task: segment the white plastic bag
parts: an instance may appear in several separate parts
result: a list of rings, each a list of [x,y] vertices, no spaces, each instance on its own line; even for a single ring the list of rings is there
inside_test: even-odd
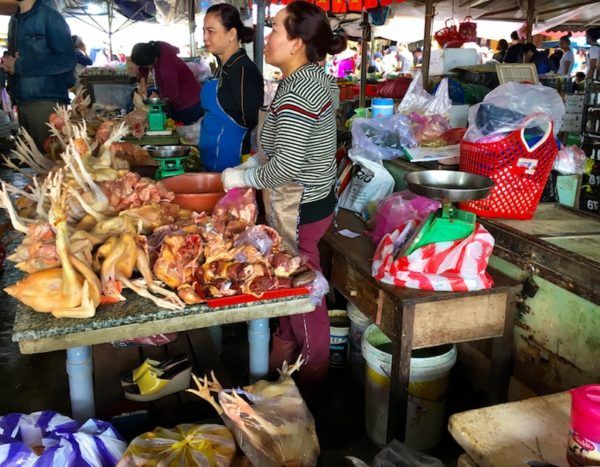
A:
[[[576,146],[569,146],[561,149],[558,153],[554,163],[554,169],[563,175],[580,174],[584,174],[587,159],[584,151]]]
[[[436,91],[435,95],[429,94],[423,87],[421,72],[418,72],[413,79],[404,97],[398,107],[398,113],[407,114],[414,112],[424,115],[442,115],[448,119],[452,103],[449,96],[448,87],[448,81],[445,77],[441,82]]]
[[[442,467],[445,465],[438,459],[430,456],[413,450],[397,440],[395,440],[390,443],[381,451],[377,455],[373,460],[372,467]]]
[[[564,104],[561,97],[555,89],[538,84],[529,84],[510,82],[498,87],[487,94],[482,102],[471,107],[468,116],[469,126],[463,140],[474,142],[482,140],[488,142],[505,136],[505,134],[519,129],[540,127],[545,128],[548,123],[553,122],[555,135],[559,132],[565,112]]]
[[[354,148],[350,150],[349,156],[353,163],[352,176],[349,183],[339,197],[339,207],[347,209],[358,213],[362,212],[367,202],[374,202],[389,196],[393,191],[395,183],[394,179],[384,167],[381,162],[375,162],[358,154],[359,150]]]

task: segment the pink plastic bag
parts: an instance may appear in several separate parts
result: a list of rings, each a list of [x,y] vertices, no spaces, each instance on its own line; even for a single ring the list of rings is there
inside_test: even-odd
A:
[[[442,135],[451,129],[448,119],[440,115],[434,115],[426,116],[412,111],[409,116],[413,123],[412,128],[416,139],[421,146],[434,145],[445,145],[445,140],[443,140]]]
[[[113,347],[118,348],[124,348],[132,346],[139,345],[158,347],[168,344],[175,341],[179,335],[176,333],[165,333],[149,336],[129,339],[113,342]]]
[[[235,188],[228,191],[217,203],[213,211],[213,216],[225,219],[225,220],[233,218],[246,222],[249,226],[256,223],[258,212],[258,208],[254,191],[252,188]]]
[[[478,223],[470,237],[452,242],[440,242],[423,246],[407,256],[395,258],[399,248],[417,224],[411,220],[407,225],[385,236],[375,252],[372,265],[372,276],[382,282],[396,286],[423,290],[444,291],[473,291],[491,288],[494,282],[486,270],[494,245],[494,239],[488,231]]]
[[[416,195],[408,191],[404,191],[395,193],[384,199],[379,202],[377,207],[377,211],[373,219],[373,229],[366,234],[372,241],[377,246],[383,237],[397,229],[411,219],[422,221],[431,213],[439,209],[442,205],[439,201]]]

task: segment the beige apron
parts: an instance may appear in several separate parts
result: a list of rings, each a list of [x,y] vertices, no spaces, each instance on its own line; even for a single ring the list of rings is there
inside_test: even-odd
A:
[[[293,254],[298,254],[298,228],[300,205],[305,187],[294,183],[271,189],[263,189],[262,192],[266,215],[268,225],[278,231],[282,238],[283,245],[286,250]],[[267,116],[267,112],[261,109],[259,113],[259,119],[257,133],[257,140],[258,156],[264,160],[266,159],[260,141],[260,135]]]

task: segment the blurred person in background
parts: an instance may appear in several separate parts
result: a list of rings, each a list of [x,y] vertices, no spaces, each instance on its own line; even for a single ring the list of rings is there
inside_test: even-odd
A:
[[[567,76],[571,76],[575,62],[574,54],[571,48],[571,43],[569,34],[560,38],[559,44],[560,48],[563,52],[563,56],[561,57],[558,69],[559,74]]]
[[[412,70],[414,62],[414,58],[412,54],[408,49],[407,44],[401,43],[398,47],[397,60],[398,58],[398,71],[401,73],[410,73]]]
[[[523,52],[522,54],[523,39],[520,38],[517,31],[513,31],[511,34],[511,44],[508,48],[504,59],[504,63],[523,63]]]
[[[81,37],[77,35],[72,35],[72,40],[76,55],[76,63],[75,72],[76,84],[79,84],[79,81],[81,74],[85,68],[93,64],[93,60],[87,55],[86,51],[86,47]]]
[[[544,53],[537,50],[536,46],[532,43],[524,43],[521,49],[523,57],[523,63],[531,63],[535,64],[538,75],[542,75],[556,70],[553,61]]]
[[[390,46],[385,52],[382,60],[383,70],[386,75],[396,72],[398,68],[398,64],[397,49],[395,46]]]
[[[417,48],[413,53],[413,59],[414,67],[418,67],[422,65],[423,57],[422,50],[421,48]]]
[[[553,53],[549,55],[549,59],[552,61],[554,68],[555,72],[559,69],[561,60],[563,58],[564,54],[563,49],[562,51],[560,48],[556,49],[555,49]],[[545,51],[546,53],[549,51]]]
[[[498,42],[497,47],[497,51],[493,56],[493,60],[494,60],[500,63],[504,63],[508,48],[508,42],[504,39],[500,39]]]
[[[590,46],[587,56],[587,62],[586,79],[598,79],[599,75],[597,71],[600,66],[600,46],[599,42],[600,38],[600,27],[597,27],[586,30],[586,41]]]

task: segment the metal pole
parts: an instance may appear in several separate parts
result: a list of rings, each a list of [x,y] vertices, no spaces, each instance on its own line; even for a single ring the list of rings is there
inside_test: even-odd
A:
[[[535,0],[528,0],[527,19],[527,42],[532,42],[532,36],[533,24],[535,16]]]
[[[425,15],[424,36],[423,54],[422,71],[423,86],[427,91],[429,88],[429,74],[430,68],[432,28],[433,20],[435,14],[434,7],[434,0],[427,0],[426,3]]]
[[[368,43],[370,36],[370,28],[368,12],[363,10],[361,27],[362,28],[361,51],[361,59],[360,82],[360,90],[359,107],[366,108],[366,85],[368,65]]]
[[[112,24],[114,9],[114,4],[113,6],[112,0],[108,0],[107,5],[108,29],[109,51],[109,57],[108,61],[111,62],[112,60],[113,53],[112,38],[113,33],[112,28]]]
[[[263,71],[264,40],[265,14],[265,0],[256,0],[257,16],[257,20],[255,32],[254,53],[254,62],[262,74]]]
[[[188,18],[189,30],[190,38],[189,36],[190,44],[190,57],[196,57],[197,52],[196,50],[196,46],[195,33],[196,29],[195,14],[195,0],[189,0],[188,5]]]

